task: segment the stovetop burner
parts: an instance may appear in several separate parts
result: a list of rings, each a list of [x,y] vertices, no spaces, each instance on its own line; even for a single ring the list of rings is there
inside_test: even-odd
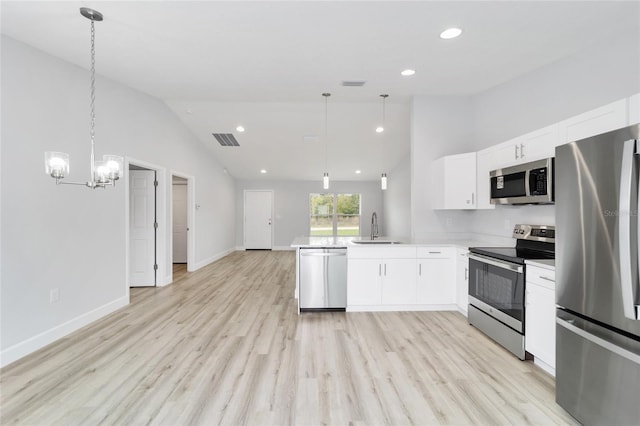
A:
[[[513,236],[517,239],[515,247],[477,247],[469,248],[470,252],[519,264],[524,264],[525,260],[534,259],[555,259],[555,229],[551,226],[523,225],[516,225],[513,232]]]

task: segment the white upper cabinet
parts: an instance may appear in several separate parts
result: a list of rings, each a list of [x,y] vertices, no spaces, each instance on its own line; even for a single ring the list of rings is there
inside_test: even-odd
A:
[[[433,187],[434,192],[433,197],[434,209],[476,209],[476,152],[469,153],[446,156],[434,161],[432,165]]]
[[[625,98],[573,117],[566,120],[560,123],[560,136],[563,143],[571,142],[621,128],[626,127],[628,123],[628,99]]]
[[[495,158],[493,162],[498,168],[507,167],[554,156],[556,146],[562,143],[559,134],[559,124],[553,124],[553,125],[531,132],[495,146],[500,148],[495,151]]]
[[[640,93],[638,93],[629,98],[629,125],[640,124]]]

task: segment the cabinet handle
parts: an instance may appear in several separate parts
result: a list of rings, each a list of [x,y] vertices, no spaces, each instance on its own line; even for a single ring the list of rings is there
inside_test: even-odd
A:
[[[555,283],[555,279],[553,279],[543,276],[539,276],[540,280],[541,279]]]
[[[465,268],[465,280],[468,280],[469,276],[468,274],[469,270],[468,268]]]
[[[384,276],[388,275],[387,274],[387,264],[385,264],[384,267]]]
[[[525,157],[524,148],[524,144],[521,143],[520,146],[520,157],[523,158]]]
[[[422,274],[421,272],[421,268],[422,264],[420,262],[419,267],[419,276],[423,275]]]
[[[382,276],[382,264],[379,264],[379,276]]]
[[[515,159],[519,159],[519,153],[518,149],[519,149],[518,145],[515,145]]]
[[[472,191],[471,197],[471,201],[472,205],[475,204],[475,195]]]
[[[430,251],[427,253],[432,254],[441,254],[441,252],[439,251]]]

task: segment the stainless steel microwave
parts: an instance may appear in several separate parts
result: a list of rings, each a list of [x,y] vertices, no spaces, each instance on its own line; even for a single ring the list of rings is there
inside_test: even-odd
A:
[[[554,203],[554,158],[549,158],[496,170],[490,172],[490,202],[493,204],[550,204]]]

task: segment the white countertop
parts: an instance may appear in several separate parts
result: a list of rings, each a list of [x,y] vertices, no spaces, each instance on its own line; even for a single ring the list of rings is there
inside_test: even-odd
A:
[[[515,240],[511,238],[500,237],[477,234],[453,234],[437,234],[424,238],[419,239],[386,237],[384,236],[376,239],[382,241],[400,241],[402,244],[356,244],[352,242],[355,240],[369,240],[369,236],[303,236],[295,238],[291,244],[291,247],[298,248],[313,248],[324,247],[328,248],[345,247],[380,247],[415,246],[446,246],[457,247],[465,249],[471,247],[513,247],[515,244]]]

